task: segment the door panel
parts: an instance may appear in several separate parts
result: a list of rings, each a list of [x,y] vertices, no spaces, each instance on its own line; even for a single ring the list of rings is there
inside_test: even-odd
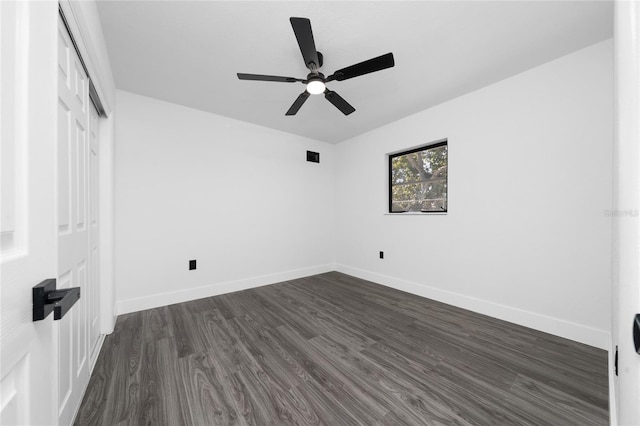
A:
[[[56,122],[54,104],[47,101],[55,98],[57,3],[0,2],[0,166],[2,183],[0,209],[0,265],[2,278],[0,284],[0,424],[52,424],[56,422],[57,380],[55,376],[56,350],[54,343],[55,330],[52,319],[32,322],[32,287],[42,281],[56,276],[55,211]]]
[[[58,286],[62,288],[80,287],[81,296],[75,306],[65,317],[58,321],[59,363],[59,424],[70,424],[79,405],[89,378],[88,343],[89,318],[88,313],[89,292],[87,287],[90,263],[88,214],[89,202],[89,152],[90,126],[88,86],[89,81],[63,22],[60,17],[58,36],[59,59],[58,94],[59,115],[58,144],[58,200],[59,204],[58,243]]]
[[[0,108],[3,112],[1,131],[2,148],[1,178],[2,204],[0,204],[0,253],[4,257],[19,249],[17,245],[20,231],[17,226],[16,217],[23,213],[23,206],[17,198],[17,185],[25,171],[16,160],[18,155],[24,155],[16,145],[15,130],[15,124],[11,112],[16,102],[15,91],[16,76],[14,67],[5,64],[15,62],[16,56],[15,34],[17,30],[16,22],[13,22],[17,13],[15,5],[5,5],[2,9],[0,26],[2,33],[0,38],[3,55],[0,59],[4,64],[1,71],[0,100]]]
[[[23,358],[2,380],[0,387],[0,406],[2,409],[0,412],[0,424],[5,425],[9,425],[26,424],[25,418],[25,414],[28,410],[27,402],[24,396],[28,394],[27,369],[26,359]]]
[[[71,138],[69,133],[71,126],[71,113],[68,107],[63,103],[59,101],[58,104],[58,155],[57,159],[58,163],[58,190],[57,194],[58,216],[58,233],[60,235],[70,232],[71,216],[71,196],[70,192],[71,184],[71,166],[71,151],[70,142]],[[66,170],[66,174],[61,172]]]
[[[88,321],[86,305],[87,305],[87,299],[86,295],[87,291],[87,259],[80,261],[76,268],[77,274],[77,286],[85,290],[85,297],[78,300],[74,316],[75,324],[75,337],[74,341],[75,345],[75,367],[76,375],[79,379],[83,371],[88,370],[86,365],[87,357],[87,327]]]

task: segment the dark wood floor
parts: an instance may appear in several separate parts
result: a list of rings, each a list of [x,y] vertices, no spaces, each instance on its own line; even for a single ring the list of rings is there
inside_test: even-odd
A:
[[[498,425],[608,425],[607,352],[368,282],[335,272],[312,277],[121,316],[112,335],[107,336],[77,418],[76,425],[207,425],[232,424],[277,425],[293,424],[310,425],[432,425],[453,424]]]

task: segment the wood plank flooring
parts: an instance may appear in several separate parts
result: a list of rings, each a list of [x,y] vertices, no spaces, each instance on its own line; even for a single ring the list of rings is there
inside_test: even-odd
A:
[[[283,283],[120,316],[113,334],[107,336],[76,420],[75,425],[429,425],[608,425],[607,352],[334,272]]]

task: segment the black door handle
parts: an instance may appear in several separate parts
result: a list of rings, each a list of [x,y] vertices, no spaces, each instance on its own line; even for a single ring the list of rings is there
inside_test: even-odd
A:
[[[33,287],[33,321],[43,320],[53,311],[55,320],[60,320],[80,298],[80,287],[76,287],[65,289],[56,289],[56,279],[48,279]]]
[[[633,331],[634,347],[637,353],[640,354],[640,314],[636,314],[634,318]]]

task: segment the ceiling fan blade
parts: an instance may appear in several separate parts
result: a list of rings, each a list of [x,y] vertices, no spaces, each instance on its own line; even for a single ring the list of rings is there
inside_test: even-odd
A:
[[[276,82],[303,82],[306,80],[290,77],[286,77],[266,75],[252,74],[237,73],[238,78],[241,80],[267,81]]]
[[[356,110],[351,105],[335,92],[327,89],[324,93],[325,93],[325,98],[340,110],[344,115],[348,115],[354,112]]]
[[[320,63],[317,50],[316,50],[311,27],[310,20],[306,18],[291,17],[290,21],[304,60],[306,67],[313,71],[318,69],[320,67]]]
[[[395,65],[394,58],[392,53],[389,53],[339,70],[325,80],[330,81],[335,80],[340,81],[378,71],[392,67]]]
[[[299,95],[290,108],[286,113],[287,116],[295,115],[310,95],[306,90],[304,92]]]

